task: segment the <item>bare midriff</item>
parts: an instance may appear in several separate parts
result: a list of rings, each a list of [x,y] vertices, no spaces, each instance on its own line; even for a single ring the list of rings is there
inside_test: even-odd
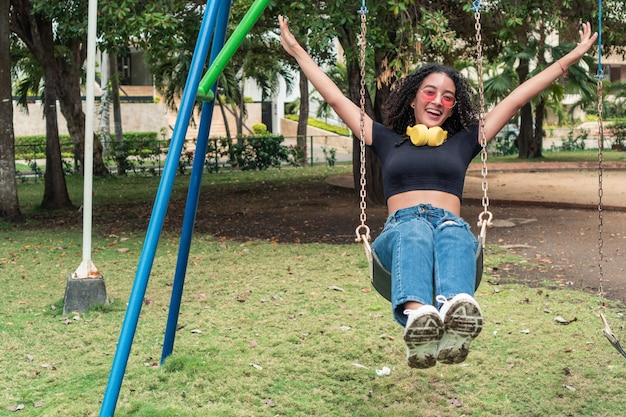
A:
[[[415,206],[422,204],[429,204],[435,207],[443,209],[453,213],[457,216],[460,216],[461,202],[458,197],[452,194],[440,191],[428,190],[416,190],[401,193],[392,196],[387,200],[388,212],[390,214],[397,210]]]

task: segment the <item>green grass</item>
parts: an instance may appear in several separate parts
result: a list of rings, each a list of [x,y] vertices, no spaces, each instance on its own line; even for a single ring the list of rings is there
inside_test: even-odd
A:
[[[165,233],[160,240],[117,406],[117,416],[481,416],[615,416],[623,414],[623,384],[626,377],[626,363],[602,336],[597,296],[575,291],[531,288],[513,284],[499,285],[489,271],[504,262],[523,262],[505,250],[491,245],[486,254],[486,274],[476,296],[484,311],[485,326],[465,364],[414,371],[405,365],[402,329],[392,321],[389,304],[370,288],[364,252],[359,245],[300,244],[282,245],[269,242],[235,242],[197,234],[192,245],[174,352],[163,366],[158,366],[180,236]],[[16,415],[6,408],[23,404],[22,416],[95,416],[99,413],[144,238],[143,233],[93,234],[93,258],[105,280],[111,303],[80,315],[61,313],[66,279],[81,263],[81,230],[45,230],[0,224],[0,358],[0,417]],[[338,172],[318,168],[206,176],[203,190],[254,181],[298,181]],[[97,181],[95,198],[124,201],[152,200],[159,179],[129,178]],[[20,184],[20,200],[34,207],[41,197],[41,187]],[[619,325],[624,308],[617,304],[606,311],[616,333],[624,333]],[[568,325],[556,324],[555,316],[578,320]],[[185,177],[177,179],[175,193],[186,189]],[[384,366],[391,368],[391,375],[381,377],[375,373]],[[77,198],[80,183],[70,181],[73,198]]]
[[[488,155],[488,163],[525,162],[531,163],[550,162],[597,162],[598,158],[598,153],[597,149],[590,149],[586,150],[561,152],[543,151],[542,154],[542,158],[530,159],[520,159],[517,154],[513,155],[498,156]],[[603,153],[603,161],[610,162],[626,162],[626,152],[615,151],[611,150],[605,150]],[[474,162],[480,162],[480,157],[477,157]]]

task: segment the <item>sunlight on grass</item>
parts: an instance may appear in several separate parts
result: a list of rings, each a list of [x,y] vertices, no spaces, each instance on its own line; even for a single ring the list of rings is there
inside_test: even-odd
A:
[[[161,240],[115,415],[126,416],[370,415],[474,415],[478,416],[529,415],[618,415],[623,409],[620,383],[626,375],[623,361],[601,335],[595,296],[563,290],[531,289],[516,285],[497,285],[497,293],[486,275],[476,295],[485,312],[485,327],[466,364],[413,371],[405,365],[401,329],[391,320],[388,303],[369,288],[366,263],[359,245],[279,245],[263,242],[237,242],[216,240],[207,235],[195,239],[190,260],[174,353],[162,368],[158,366],[179,236],[165,235]],[[4,367],[0,373],[0,415],[8,415],[5,407],[24,403],[29,415],[97,415],[103,395],[143,237],[131,236],[123,245],[131,249],[123,254],[115,250],[119,237],[95,238],[98,262],[113,303],[81,315],[63,315],[60,304],[66,279],[79,257],[79,232],[63,234],[42,232],[19,236],[2,233],[2,256],[0,284],[3,289],[1,306]],[[488,270],[500,260],[512,261],[506,251],[494,247],[487,252]],[[377,377],[375,370],[387,366],[393,371],[389,377]],[[556,324],[554,316],[577,320],[568,326]],[[620,308],[609,309],[610,319],[615,321]]]

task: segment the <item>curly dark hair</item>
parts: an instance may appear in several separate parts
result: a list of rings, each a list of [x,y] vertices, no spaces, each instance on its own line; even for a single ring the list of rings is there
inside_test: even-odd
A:
[[[384,107],[385,125],[400,135],[405,136],[407,126],[415,125],[415,118],[411,103],[415,98],[418,90],[427,76],[434,73],[444,73],[452,79],[456,88],[456,103],[450,116],[441,127],[452,135],[478,122],[477,110],[470,85],[467,79],[456,70],[450,67],[438,64],[428,64],[395,82]]]

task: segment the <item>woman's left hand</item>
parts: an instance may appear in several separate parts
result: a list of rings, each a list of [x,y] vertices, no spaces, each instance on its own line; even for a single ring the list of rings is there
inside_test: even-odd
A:
[[[578,59],[582,58],[587,51],[591,48],[596,41],[598,36],[598,32],[592,32],[590,22],[585,22],[587,23],[583,23],[581,28],[579,31],[580,37],[580,41],[577,45],[572,52],[574,52],[578,55]]]

